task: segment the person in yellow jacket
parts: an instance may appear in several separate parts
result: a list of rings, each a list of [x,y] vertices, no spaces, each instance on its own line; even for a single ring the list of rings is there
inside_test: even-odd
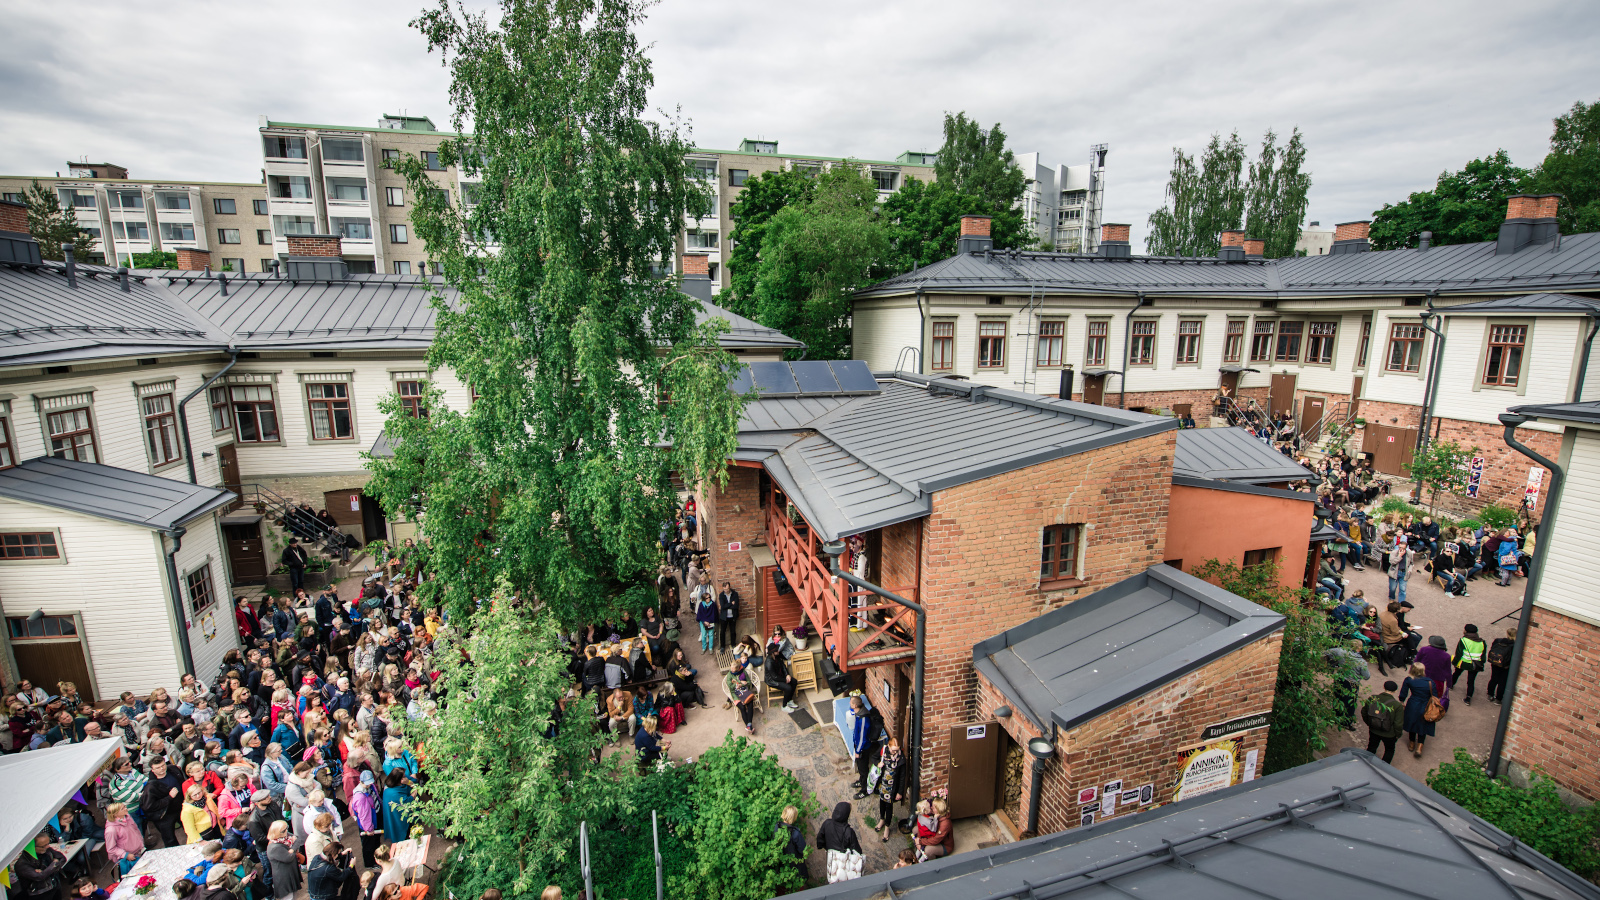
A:
[[[218,813],[215,801],[208,797],[202,785],[194,784],[188,790],[180,816],[188,844],[197,844],[207,840],[213,840],[219,838],[219,831],[216,826]]]
[[[1470,705],[1475,687],[1476,676],[1483,669],[1486,653],[1486,643],[1480,638],[1476,625],[1468,624],[1464,626],[1464,634],[1458,641],[1452,660],[1454,669],[1451,678],[1451,688],[1455,687],[1462,674],[1466,672],[1468,684],[1464,702]]]

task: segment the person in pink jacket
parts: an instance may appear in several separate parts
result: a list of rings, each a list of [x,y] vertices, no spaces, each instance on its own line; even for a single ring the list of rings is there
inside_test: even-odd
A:
[[[123,803],[112,803],[107,807],[104,842],[108,860],[119,862],[121,875],[131,870],[136,860],[143,854],[145,847],[143,836],[139,827]]]

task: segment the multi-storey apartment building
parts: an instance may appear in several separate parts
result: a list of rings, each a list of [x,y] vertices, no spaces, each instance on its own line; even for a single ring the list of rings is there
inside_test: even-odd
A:
[[[1033,152],[1016,155],[1016,161],[1026,177],[1021,207],[1040,247],[1067,253],[1096,253],[1099,246],[1099,223],[1104,204],[1104,165],[1107,145],[1091,147],[1091,163],[1073,166],[1063,165],[1051,167],[1042,163],[1040,153]]]

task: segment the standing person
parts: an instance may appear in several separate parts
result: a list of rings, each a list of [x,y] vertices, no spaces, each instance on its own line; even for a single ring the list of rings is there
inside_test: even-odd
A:
[[[180,814],[180,819],[184,827],[186,843],[197,844],[204,841],[220,839],[220,831],[217,827],[217,806],[201,784],[195,783],[188,788]]]
[[[1394,693],[1399,687],[1393,680],[1384,683],[1382,692],[1368,698],[1361,710],[1362,718],[1369,728],[1368,753],[1376,753],[1380,745],[1384,748],[1383,762],[1392,763],[1398,737],[1404,728],[1405,712]]]
[[[412,800],[411,790],[400,770],[391,770],[385,776],[385,788],[381,796],[382,817],[384,836],[391,843],[409,839],[411,826],[404,807]]]
[[[383,836],[382,823],[379,817],[379,797],[374,773],[370,770],[360,772],[358,787],[350,794],[349,806],[358,828],[362,853],[363,868],[374,868],[374,852],[382,841]]]
[[[869,787],[868,778],[870,769],[877,756],[877,744],[879,735],[883,730],[881,713],[869,706],[861,695],[857,694],[851,697],[850,705],[853,716],[850,737],[850,749],[855,756],[858,779],[855,785],[855,800],[867,797]]]
[[[848,822],[853,807],[849,802],[841,801],[835,807],[829,819],[823,822],[817,836],[816,846],[827,853],[827,875],[829,884],[860,877],[864,856],[856,831]]]
[[[404,884],[404,872],[399,863],[391,858],[391,845],[384,844],[374,850],[374,860],[379,873],[370,888],[370,898],[376,898],[382,896],[387,886],[392,885],[400,886]]]
[[[878,761],[879,779],[877,786],[879,801],[879,819],[882,826],[881,842],[888,842],[894,822],[894,804],[902,800],[908,761],[901,752],[897,738],[892,734],[887,737]]]
[[[293,897],[301,887],[301,870],[293,848],[293,840],[287,823],[280,819],[269,826],[267,856],[271,875],[270,884],[274,900],[286,900]]]
[[[716,601],[708,587],[702,585],[692,590],[691,595],[695,600],[695,613],[699,631],[700,645],[703,652],[712,653],[714,649],[715,631],[718,619],[718,609]]]
[[[1426,670],[1421,663],[1413,663],[1409,675],[1401,685],[1398,700],[1406,703],[1403,726],[1408,736],[1408,748],[1415,757],[1421,757],[1425,740],[1435,734],[1435,723],[1427,720],[1425,716],[1430,700],[1434,693],[1433,681],[1427,677]]]
[[[144,816],[141,810],[141,801],[148,777],[134,770],[131,757],[124,755],[114,760],[111,765],[112,772],[107,782],[107,788],[111,800],[124,806],[138,828],[142,829],[144,822]]]
[[[737,641],[737,622],[739,615],[740,594],[732,588],[730,582],[724,580],[721,592],[717,595],[718,617],[718,627],[717,647],[719,651],[730,650]]]
[[[353,853],[337,841],[330,841],[321,852],[311,859],[309,863],[306,886],[309,900],[337,900],[346,894],[346,886],[356,875],[353,865]]]
[[[1407,580],[1409,576],[1410,556],[1405,534],[1401,532],[1396,532],[1393,544],[1389,547],[1388,554],[1389,565],[1388,572],[1388,599],[1404,602],[1406,597]]]
[[[1459,639],[1452,658],[1453,668],[1450,683],[1452,689],[1464,671],[1467,676],[1467,690],[1462,702],[1471,705],[1477,675],[1483,668],[1486,652],[1485,642],[1479,637],[1477,626],[1468,623],[1464,628],[1463,636]]]
[[[1447,710],[1450,703],[1449,689],[1451,672],[1453,667],[1451,656],[1444,638],[1439,635],[1430,635],[1426,646],[1420,648],[1415,657],[1416,662],[1424,666],[1426,676],[1430,679],[1435,694],[1440,700],[1442,706]]]
[[[1491,701],[1496,704],[1502,703],[1509,668],[1516,637],[1516,628],[1507,628],[1505,637],[1497,638],[1490,644],[1486,656],[1491,672],[1486,689],[1486,693]]]
[[[1513,575],[1517,574],[1520,569],[1516,529],[1508,528],[1501,536],[1497,543],[1495,552],[1498,564],[1501,586],[1509,586]]]
[[[782,812],[781,817],[782,830],[787,834],[783,854],[794,858],[798,875],[803,884],[806,877],[805,858],[808,848],[803,834],[797,824],[798,810],[795,806],[786,806]]]
[[[105,841],[105,850],[108,860],[119,864],[119,875],[126,875],[144,851],[145,847],[142,831],[123,803],[117,802],[109,805],[106,810]]]
[[[281,562],[289,571],[292,590],[297,591],[303,588],[305,570],[308,564],[308,555],[304,548],[299,545],[299,539],[291,536],[287,545],[281,555]]]
[[[141,808],[162,839],[163,849],[178,846],[180,842],[176,833],[177,827],[180,822],[183,803],[182,780],[163,754],[150,759],[150,775],[141,794]]]

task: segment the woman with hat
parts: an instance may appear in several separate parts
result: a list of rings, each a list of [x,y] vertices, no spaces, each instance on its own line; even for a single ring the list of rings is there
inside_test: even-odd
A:
[[[358,826],[364,869],[374,868],[374,852],[383,840],[383,825],[379,817],[379,797],[374,773],[370,768],[360,771],[358,787],[350,794],[350,808]]]
[[[1445,640],[1442,635],[1431,635],[1428,639],[1427,645],[1418,649],[1414,661],[1424,667],[1426,676],[1432,683],[1433,693],[1440,698],[1441,705],[1447,710],[1449,705],[1449,680],[1453,666],[1450,653]]]

